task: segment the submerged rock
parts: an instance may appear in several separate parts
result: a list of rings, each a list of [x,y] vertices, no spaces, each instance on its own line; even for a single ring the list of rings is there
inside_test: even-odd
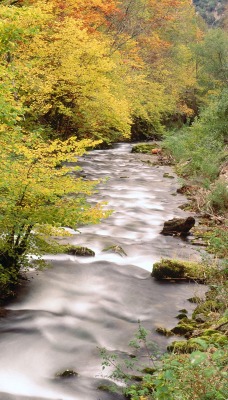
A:
[[[124,250],[121,246],[117,245],[111,245],[113,246],[109,246],[103,249],[102,251],[105,252],[113,252],[119,254],[121,256],[127,256],[126,252]]]
[[[176,178],[168,173],[164,173],[163,176],[165,178],[173,179]]]
[[[192,227],[195,225],[195,219],[191,216],[184,219],[178,218],[174,218],[164,223],[164,226],[161,232],[161,234],[166,235],[180,235],[187,236],[187,235]]]
[[[78,375],[78,373],[73,370],[67,369],[65,371],[57,373],[56,376],[56,377],[61,378],[70,378],[77,377]]]
[[[112,385],[108,385],[102,384],[98,386],[97,389],[102,391],[109,392],[113,392],[113,387]]]

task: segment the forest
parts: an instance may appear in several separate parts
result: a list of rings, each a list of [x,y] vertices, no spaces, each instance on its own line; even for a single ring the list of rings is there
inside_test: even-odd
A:
[[[64,251],[54,238],[68,235],[64,227],[75,229],[82,225],[97,223],[111,214],[102,203],[91,205],[87,200],[96,190],[97,181],[84,180],[78,176],[78,165],[72,167],[71,163],[91,149],[112,147],[112,143],[157,140],[162,140],[162,151],[175,162],[175,169],[185,184],[193,188],[193,209],[210,217],[212,222],[209,236],[205,236],[210,250],[220,258],[227,258],[227,224],[228,190],[227,183],[228,101],[228,9],[225,2],[180,0],[48,0],[3,0],[0,4],[0,135],[1,157],[0,202],[0,283],[2,301],[12,297],[21,278],[21,271],[29,266],[30,260],[29,254],[35,254],[38,269],[44,266],[42,254]],[[152,382],[144,382],[141,387],[129,390],[130,399],[185,399],[166,392],[168,381],[178,379],[174,372],[167,369],[167,359],[162,375]],[[211,368],[222,373],[219,378],[222,382],[225,372],[216,352]],[[218,390],[209,397],[198,397],[195,393],[191,399],[225,399],[223,391]],[[188,369],[188,361],[185,356],[183,360],[183,371]],[[210,375],[209,360],[202,356]],[[219,348],[220,352],[224,358],[223,350]]]
[[[226,0],[219,0],[221,1],[213,0],[194,0],[194,4],[196,8],[196,10],[206,21],[209,25],[216,26],[220,25],[222,20],[223,20],[226,7]]]

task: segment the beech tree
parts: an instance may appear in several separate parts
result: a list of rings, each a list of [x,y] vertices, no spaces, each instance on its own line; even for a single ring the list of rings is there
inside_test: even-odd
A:
[[[93,192],[97,182],[84,181],[73,174],[79,167],[70,167],[63,163],[70,160],[76,163],[75,155],[82,155],[87,147],[92,147],[98,143],[87,139],[78,142],[75,137],[63,142],[57,140],[44,142],[39,134],[34,132],[27,135],[15,128],[2,125],[0,137],[1,153],[0,211],[0,265],[4,272],[17,279],[21,266],[25,266],[28,253],[37,254],[41,249],[41,245],[47,241],[50,245],[50,236],[61,236],[66,235],[66,231],[63,227],[69,227],[75,229],[82,224],[95,223],[108,214],[98,205],[92,208],[85,199]]]
[[[91,207],[86,199],[95,190],[96,182],[83,181],[74,174],[78,167],[70,167],[66,162],[72,161],[76,164],[76,156],[82,155],[88,148],[92,148],[100,142],[89,139],[78,140],[75,136],[63,141],[56,139],[51,141],[42,127],[29,123],[29,114],[22,88],[24,83],[20,74],[21,59],[19,60],[21,49],[39,33],[46,19],[42,12],[37,11],[35,20],[36,30],[29,22],[33,11],[28,8],[10,10],[6,7],[1,7],[1,13],[2,19],[0,25],[1,38],[0,43],[0,70],[1,74],[0,85],[0,136],[1,158],[0,203],[0,283],[5,284],[17,281],[21,267],[26,267],[29,253],[39,254],[42,249],[47,251],[47,246],[51,247],[50,237],[67,234],[63,227],[70,227],[76,230],[79,225],[98,222],[99,219],[105,217],[108,213],[103,210],[101,205]],[[30,72],[34,67],[31,63],[25,66],[24,72]]]

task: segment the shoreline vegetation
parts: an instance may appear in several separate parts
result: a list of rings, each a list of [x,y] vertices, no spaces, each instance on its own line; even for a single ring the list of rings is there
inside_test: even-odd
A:
[[[104,365],[114,367],[114,374],[110,378],[125,381],[124,396],[132,400],[159,400],[176,399],[226,400],[228,395],[226,383],[228,374],[227,367],[228,355],[228,289],[227,240],[223,238],[223,231],[227,231],[227,207],[211,209],[209,214],[205,208],[208,204],[206,198],[201,209],[195,207],[196,201],[196,187],[185,183],[182,179],[182,185],[178,192],[186,194],[185,188],[187,187],[188,200],[187,209],[195,213],[200,225],[193,228],[193,234],[198,239],[202,237],[204,242],[198,241],[194,243],[194,238],[189,241],[199,246],[203,246],[211,253],[211,257],[207,257],[199,263],[188,262],[181,260],[164,259],[154,265],[152,275],[155,279],[179,283],[183,281],[204,283],[208,288],[204,298],[194,297],[188,300],[196,305],[190,319],[186,310],[181,310],[176,317],[179,321],[173,329],[169,330],[164,326],[160,326],[156,330],[159,334],[169,337],[176,335],[183,338],[168,345],[167,352],[161,357],[155,358],[152,352],[148,356],[148,365],[144,364],[144,369],[138,369],[137,364],[130,367],[134,372],[129,373],[127,364],[120,364],[116,361],[110,362],[112,356],[102,356],[105,361]],[[155,155],[151,152],[158,145],[141,143],[133,147],[133,153],[143,154],[142,161],[155,165],[174,165],[175,171],[179,173],[179,167],[174,158],[172,152],[167,150],[167,143],[163,142],[158,144],[163,150]],[[141,324],[136,336],[139,341],[139,347],[147,347],[146,337],[150,333],[145,331],[143,336]],[[213,245],[214,241],[214,235],[221,228],[222,234],[217,236],[217,246]],[[106,390],[120,390],[118,386],[114,387],[107,385]],[[154,365],[151,369],[151,360],[154,360]],[[139,372],[139,376],[134,376],[135,371]],[[145,154],[150,157],[145,158]]]

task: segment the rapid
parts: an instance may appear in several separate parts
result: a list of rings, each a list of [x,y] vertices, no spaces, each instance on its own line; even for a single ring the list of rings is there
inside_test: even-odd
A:
[[[153,166],[146,162],[141,161],[139,156],[131,153],[131,144],[122,143],[109,150],[94,150],[78,160],[87,179],[101,179],[98,190],[89,201],[93,202],[104,201],[108,203],[107,207],[113,210],[112,215],[97,225],[80,227],[70,238],[62,238],[61,242],[89,247],[96,252],[95,257],[77,257],[64,254],[45,256],[52,266],[42,272],[29,272],[30,281],[24,287],[16,301],[8,305],[8,315],[0,322],[0,400],[104,400],[119,399],[118,395],[100,391],[96,388],[105,379],[98,348],[104,347],[115,352],[129,352],[128,343],[138,328],[138,320],[151,332],[152,338],[163,350],[174,338],[168,339],[158,335],[155,330],[159,325],[171,329],[177,322],[175,317],[180,309],[186,308],[191,312],[194,307],[186,300],[204,289],[199,285],[190,284],[160,283],[151,278],[152,264],[164,257],[177,257],[198,260],[201,254],[186,241],[176,237],[164,236],[160,234],[164,222],[174,217],[184,217],[190,215],[178,207],[186,201],[185,196],[175,193],[179,185],[176,175],[171,179],[162,176],[167,172],[174,175],[169,166]],[[67,379],[56,378],[56,373],[70,369],[78,373],[78,377]],[[102,250],[110,246],[120,246],[127,255]]]

